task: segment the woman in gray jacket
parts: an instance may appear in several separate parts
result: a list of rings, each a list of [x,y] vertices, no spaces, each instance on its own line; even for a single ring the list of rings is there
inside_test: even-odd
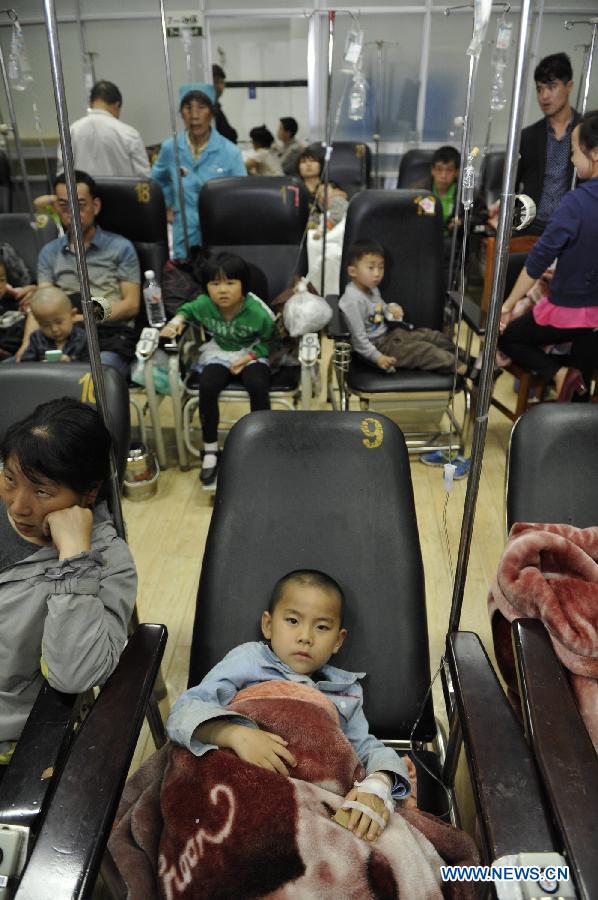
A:
[[[0,447],[3,468],[0,474],[0,764],[7,764],[44,678],[57,690],[74,694],[103,683],[115,668],[127,638],[127,624],[135,602],[137,583],[135,566],[127,545],[116,533],[101,490],[109,475],[110,435],[95,409],[67,397],[40,405],[29,417],[9,428]]]

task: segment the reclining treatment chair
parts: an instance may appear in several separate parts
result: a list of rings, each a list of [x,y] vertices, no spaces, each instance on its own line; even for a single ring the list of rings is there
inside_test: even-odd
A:
[[[96,181],[102,204],[98,219],[100,226],[106,230],[122,235],[133,243],[139,260],[141,273],[141,287],[143,287],[144,272],[149,269],[155,271],[157,279],[161,281],[163,268],[169,257],[165,203],[160,185],[149,179],[122,177],[97,177]],[[151,371],[153,364],[151,359],[145,363],[145,388],[158,460],[162,468],[167,467],[167,456],[160,422],[159,407],[161,397],[156,393]],[[136,410],[142,438],[145,444],[145,434],[143,424],[143,411],[135,395],[140,393],[133,384],[130,394],[130,401]],[[134,324],[139,331],[148,324],[142,295],[140,309]]]
[[[106,779],[123,769],[121,788],[150,699],[166,641],[166,630],[162,625],[138,625],[127,645],[117,668],[102,690],[76,739],[73,729],[86,698],[62,694],[46,684],[42,687],[11,761],[0,783],[0,847],[2,826],[23,826],[27,837],[29,854],[46,816],[62,822],[71,843],[110,824],[102,822],[101,803],[111,797],[114,804],[119,801],[115,789]],[[79,364],[41,366],[36,362],[0,366],[0,438],[8,427],[28,415],[38,405],[61,396],[68,396],[95,405],[95,397],[89,367]],[[105,366],[104,373],[118,471],[122,481],[129,447],[129,403],[126,382],[114,368]],[[60,792],[68,781],[65,769],[80,757],[84,757],[88,789],[79,784],[78,806],[60,803]],[[106,743],[109,728],[117,720],[119,724],[118,742],[111,736],[108,752],[100,739],[85,739],[85,731],[96,726]],[[47,871],[40,877],[40,869],[29,896],[40,898]],[[98,787],[102,784],[106,786],[104,799],[90,798],[90,786]],[[74,872],[73,857],[63,857],[63,870]],[[160,721],[152,720],[154,736],[163,731]],[[114,698],[118,698],[119,714],[115,715]],[[54,900],[71,894],[53,893]],[[95,862],[100,864],[101,852]]]
[[[532,747],[554,819],[580,895],[589,899],[598,895],[598,868],[595,863],[598,837],[598,760],[573,696],[565,670],[556,656],[545,628],[537,620],[519,620],[513,623],[513,639],[527,736]],[[598,443],[598,409],[595,405],[546,403],[531,409],[520,418],[513,429],[508,456],[506,508],[507,529],[517,522],[567,523],[582,528],[598,525],[598,473],[595,454]]]
[[[329,163],[328,171],[330,180],[337,182],[347,193],[351,197],[370,186],[370,180],[372,156],[370,147],[364,143],[335,141]],[[311,151],[321,154],[325,151],[322,142],[316,142],[308,146]]]
[[[44,245],[58,236],[58,230],[53,220],[47,217],[41,228],[32,229],[31,219],[28,213],[14,213],[2,212],[0,216],[0,243],[10,243],[26,264],[34,283],[37,281],[37,261],[40,250]]]
[[[286,177],[253,176],[249,178],[237,177],[217,179],[207,182],[201,190],[199,201],[204,251],[212,255],[227,252],[238,254],[249,264],[252,277],[252,289],[268,306],[283,291],[292,285],[294,275],[307,274],[307,252],[304,234],[308,216],[309,194],[298,180]],[[273,405],[288,409],[296,408],[299,398],[301,366],[282,366],[272,375],[270,398]],[[197,375],[188,371],[185,375],[185,390],[172,391],[173,406],[183,410],[185,445],[191,454],[199,457],[199,451],[192,437],[191,421],[198,405]],[[248,396],[240,379],[234,379],[218,398],[225,402],[241,402]]]
[[[419,183],[430,177],[431,166],[433,151],[421,149],[413,149],[406,152],[401,158],[400,162],[397,187],[400,189],[409,189],[416,188]]]
[[[384,280],[379,288],[385,301],[399,303],[405,311],[405,319],[415,326],[442,330],[445,302],[443,259],[442,216],[438,200],[433,211],[423,209],[418,199],[428,196],[425,192],[410,190],[388,192],[371,190],[354,198],[349,207],[345,231],[341,275],[341,294],[347,283],[347,249],[355,240],[375,239],[384,247],[386,265]],[[329,334],[335,341],[334,366],[336,373],[341,409],[348,409],[351,394],[357,396],[364,411],[374,399],[379,406],[398,408],[433,409],[438,416],[447,415],[453,427],[453,447],[456,439],[462,451],[464,445],[469,406],[469,389],[461,375],[456,378],[456,393],[463,393],[465,411],[461,423],[456,420],[452,407],[453,374],[401,369],[390,375],[352,354],[348,329],[339,311],[329,327]],[[415,432],[407,435],[409,448],[412,452],[449,448],[449,432],[438,428],[432,432]],[[332,298],[328,298],[335,309],[338,302]],[[334,396],[331,389],[328,395],[335,406]]]
[[[418,807],[448,819],[448,795],[419,764],[420,759],[437,774],[443,762],[443,737],[436,727],[431,696],[426,699],[430,675],[423,572],[407,451],[400,429],[383,415],[352,412],[337,416],[321,411],[296,414],[258,412],[234,425],[224,451],[215,505],[202,564],[190,660],[189,686],[194,685],[234,646],[257,637],[259,620],[275,581],[291,570],[304,567],[322,570],[338,581],[346,595],[348,636],[333,664],[355,671],[365,671],[364,706],[372,733],[401,752],[408,750],[410,734],[414,731],[414,758],[418,772]],[[500,686],[484,658],[471,666],[466,655],[455,667],[455,677],[466,691],[466,727],[470,708],[480,701],[485,720],[480,731],[485,743],[474,774],[482,780],[481,807],[493,841],[487,860],[524,849],[545,849],[551,834],[543,811],[530,754],[524,759],[515,747],[508,753],[513,732],[526,753],[526,743]]]

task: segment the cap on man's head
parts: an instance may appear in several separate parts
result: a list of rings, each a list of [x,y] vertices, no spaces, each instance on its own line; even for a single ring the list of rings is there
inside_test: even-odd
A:
[[[183,85],[179,87],[179,99],[181,108],[185,103],[187,95],[193,94],[195,95],[200,94],[204,96],[205,100],[205,105],[212,109],[214,108],[216,101],[216,92],[213,84],[198,82],[194,82]],[[194,96],[189,99],[194,99],[200,102],[204,99]]]

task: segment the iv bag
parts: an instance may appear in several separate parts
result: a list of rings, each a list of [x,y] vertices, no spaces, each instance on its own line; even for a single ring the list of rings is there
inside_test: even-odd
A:
[[[19,22],[15,21],[13,25],[9,58],[8,71],[9,78],[15,90],[24,91],[29,84],[33,82],[33,78],[25,46],[23,32]]]
[[[490,17],[491,12],[492,0],[474,0],[474,31],[472,39],[466,53],[471,56],[479,56],[482,48]]]
[[[351,68],[345,71],[351,71],[359,63],[362,53],[364,38],[363,30],[355,23],[348,33],[345,44],[344,55],[344,60]]]
[[[348,116],[350,120],[356,121],[360,121],[364,118],[366,102],[367,86],[364,76],[358,69],[354,74],[353,79],[353,83],[349,97],[349,105]]]

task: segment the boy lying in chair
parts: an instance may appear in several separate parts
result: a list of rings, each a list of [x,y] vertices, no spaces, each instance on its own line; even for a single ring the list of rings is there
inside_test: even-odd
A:
[[[411,794],[410,774],[415,781],[415,769],[408,757],[402,758],[370,734],[362,706],[362,689],[358,682],[360,676],[328,665],[328,661],[340,648],[346,635],[342,622],[344,598],[338,583],[323,573],[309,570],[292,572],[276,583],[267,611],[262,614],[261,630],[269,645],[257,642],[243,644],[233,650],[207,674],[201,683],[185,692],[176,703],[167,722],[167,731],[171,739],[186,746],[198,756],[217,747],[231,749],[240,759],[287,776],[298,764],[284,737],[261,729],[250,719],[226,707],[239,691],[262,682],[287,681],[319,691],[335,707],[341,728],[366,770],[366,778],[347,793],[342,808],[352,810],[347,818],[339,817],[349,830],[369,841],[375,841],[386,825],[395,800],[406,800]]]
[[[378,242],[371,240],[360,240],[350,245],[348,253],[348,273],[351,280],[339,302],[339,307],[345,316],[350,332],[353,349],[365,360],[385,371],[392,373],[398,368],[451,373],[455,360],[455,345],[442,332],[427,328],[416,328],[404,322],[403,309],[398,303],[384,303],[378,287],[384,277],[384,249]],[[469,370],[459,351],[458,374],[467,375]]]
[[[125,789],[108,847],[127,885],[129,900],[215,898],[295,900],[301,896],[332,900],[394,900],[398,897],[461,900],[475,896],[471,883],[441,883],[441,864],[472,864],[477,858],[472,841],[463,833],[415,807],[415,768],[370,734],[362,706],[361,676],[327,665],[344,640],[342,592],[335,581],[318,571],[295,571],[277,582],[268,610],[262,614],[262,632],[268,643],[246,643],[234,649],[175,704],[166,726],[171,740],[136,772]],[[397,799],[402,807],[399,813],[391,812]]]

